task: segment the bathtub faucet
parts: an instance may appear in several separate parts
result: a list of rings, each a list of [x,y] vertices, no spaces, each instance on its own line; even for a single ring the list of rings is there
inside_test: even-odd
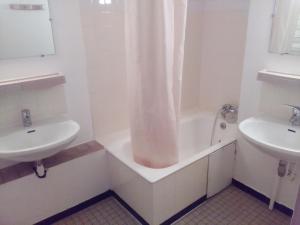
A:
[[[238,106],[231,104],[226,104],[222,106],[221,110],[221,114],[224,119],[226,122],[231,124],[232,123],[236,123],[238,118]]]

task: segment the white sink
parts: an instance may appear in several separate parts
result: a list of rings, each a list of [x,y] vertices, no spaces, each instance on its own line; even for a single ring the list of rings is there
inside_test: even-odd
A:
[[[288,121],[284,121],[282,120],[265,117],[260,117],[254,118],[254,117],[245,120],[239,124],[239,129],[243,135],[248,141],[257,146],[261,150],[266,153],[281,160],[286,160],[291,162],[295,162],[300,161],[300,127],[296,126],[291,126]]]
[[[71,120],[59,120],[57,121],[49,121],[37,124],[29,128],[24,128],[17,130],[11,130],[4,133],[0,134],[0,158],[10,160],[22,162],[26,162],[37,161],[51,156],[65,149],[75,138],[80,129],[79,125],[75,122]]]

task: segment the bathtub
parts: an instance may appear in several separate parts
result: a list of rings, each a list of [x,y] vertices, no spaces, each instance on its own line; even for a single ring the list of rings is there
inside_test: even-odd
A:
[[[236,124],[227,124],[220,118],[216,124],[216,131],[213,140],[214,145],[210,146],[210,142],[214,118],[214,114],[202,112],[184,117],[180,121],[179,150],[179,162],[172,166],[161,169],[154,169],[143,166],[134,162],[130,144],[130,139],[128,135],[120,135],[116,140],[109,144],[105,145],[108,154],[111,183],[111,188],[146,221],[152,225],[157,225],[167,220],[183,209],[187,207],[199,199],[213,196],[231,183],[235,156],[235,144],[237,128]],[[226,129],[221,128],[219,123],[225,123]]]

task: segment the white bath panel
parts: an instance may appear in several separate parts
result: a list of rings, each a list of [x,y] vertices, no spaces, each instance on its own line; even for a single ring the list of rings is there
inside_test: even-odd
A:
[[[214,153],[209,156],[209,165],[208,180],[208,184],[207,197],[211,197],[219,192],[231,184],[233,176],[233,172],[235,160],[235,143],[226,146]]]
[[[150,223],[153,218],[153,187],[150,183],[135,172],[119,160],[112,155],[108,153],[109,167],[109,172],[111,183],[111,189],[114,191],[129,205],[140,215],[147,221]]]
[[[180,159],[178,163],[167,168],[159,169],[153,169],[142,166],[134,162],[129,138],[125,137],[117,142],[107,146],[109,157],[111,188],[128,204],[151,225],[158,225],[165,221],[194,202],[203,197],[207,194],[207,182],[208,158],[211,153],[210,178],[209,197],[218,192],[231,183],[233,173],[235,144],[231,144],[235,139],[228,134],[229,139],[223,139],[223,134],[230,129],[222,130],[218,137],[223,140],[222,142],[210,147],[210,132],[206,131],[211,130],[214,117],[206,114],[201,114],[195,116],[183,119],[181,123],[180,149],[179,153]]]
[[[207,173],[208,157],[206,157],[200,160],[199,160],[191,165],[187,166],[184,170],[181,170],[176,173],[176,180],[175,184],[176,188],[176,211],[174,214],[185,208],[197,200],[201,197],[205,196],[206,192],[207,180]]]
[[[177,213],[176,208],[176,184],[175,186],[176,180],[176,173],[174,173],[166,178],[159,181],[154,184],[153,200],[153,217],[151,225],[157,225],[161,224],[165,220]]]

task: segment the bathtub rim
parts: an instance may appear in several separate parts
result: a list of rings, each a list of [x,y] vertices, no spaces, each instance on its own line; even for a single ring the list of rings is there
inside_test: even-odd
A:
[[[105,147],[106,151],[112,156],[121,162],[127,167],[150,183],[153,184],[162,180],[182,169],[185,167],[189,166],[198,161],[223,148],[224,147],[234,143],[236,143],[236,138],[231,138],[224,141],[216,144],[205,149],[194,155],[167,168],[157,169],[146,167],[135,162],[132,158],[129,160],[123,157],[118,154],[124,144],[129,142],[131,140],[128,138],[121,140],[118,143]]]
[[[125,139],[123,138],[128,138],[130,134],[130,130],[129,128],[125,128],[100,137],[96,137],[96,140],[100,143],[105,147],[107,148],[112,145],[116,143],[116,142]],[[207,111],[203,111],[195,110],[197,111],[192,110],[194,111],[186,112],[180,117],[180,123],[188,122],[197,118],[208,118],[212,120],[213,120],[216,114],[215,112]]]

